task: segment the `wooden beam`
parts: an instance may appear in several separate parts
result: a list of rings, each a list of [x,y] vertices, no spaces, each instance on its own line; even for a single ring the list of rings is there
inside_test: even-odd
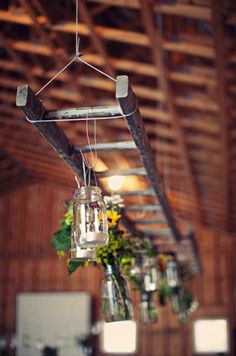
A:
[[[150,45],[150,41],[148,36],[144,34],[136,32],[101,26],[96,26],[95,29],[97,34],[102,38],[106,40],[117,41],[123,43],[127,43],[131,45],[135,45],[143,47],[146,47]],[[195,55],[200,57],[214,59],[214,52],[213,48],[205,45],[191,43],[187,41],[177,41],[179,42],[163,41],[163,48],[168,51],[172,51],[191,55]],[[0,20],[4,21],[8,21],[14,23],[21,23],[27,25],[33,25],[33,21],[29,17],[28,15],[22,14],[19,13],[17,16],[9,11],[0,10]],[[51,27],[51,30],[67,33],[75,34],[75,24],[71,22],[66,23],[58,24]],[[91,34],[87,25],[80,23],[79,26],[79,35],[90,36]],[[54,54],[50,50],[50,55]]]
[[[108,27],[102,26],[96,26],[96,31],[102,38],[106,40],[115,41],[132,45],[138,45],[136,46],[146,47],[150,45],[150,40],[148,36],[144,34],[137,32]],[[207,58],[214,58],[214,53],[213,48],[205,45],[191,43],[187,41],[182,41],[177,42],[165,41],[163,43],[163,48],[168,51],[173,52],[171,51],[192,55],[196,55],[200,57]],[[71,22],[66,22],[66,23],[54,25],[53,28],[56,31],[67,33],[75,33],[75,24]],[[79,26],[79,35],[90,36],[91,34],[87,26],[81,23]]]
[[[224,27],[224,17],[223,5],[222,1],[218,0],[211,0],[212,21],[215,52],[215,65],[217,81],[216,103],[218,104],[219,113],[219,123],[221,134],[222,163],[222,195],[220,195],[220,199],[223,203],[224,217],[224,228],[227,229],[228,225],[230,203],[229,194],[230,189],[229,184],[229,129],[230,123],[229,114],[227,106],[228,97],[226,87],[227,85],[225,75],[225,64],[226,52],[225,48]]]
[[[155,161],[144,127],[140,113],[138,107],[138,103],[137,98],[129,85],[128,76],[117,76],[116,98],[119,104],[124,115],[125,120],[134,141],[139,151],[141,159],[146,170],[148,175],[149,180],[156,194],[158,200],[162,208],[168,224],[172,232],[174,238],[177,242],[180,238],[180,234],[178,230],[167,199],[165,192],[161,189],[162,184],[161,180],[160,175],[156,166]]]
[[[47,34],[42,25],[38,19],[38,17],[36,16],[32,6],[31,5],[28,0],[19,0],[22,6],[26,11],[29,15],[32,21],[33,27],[34,25],[40,35],[43,39],[46,44],[47,44],[54,54],[56,53],[56,49],[53,42]]]
[[[211,16],[208,8],[206,7],[194,5],[190,5],[183,3],[173,3],[169,4],[165,3],[155,4],[154,8],[155,12],[170,15],[193,18],[198,19],[206,20],[210,21]],[[140,9],[140,0],[125,0],[127,1],[121,0],[89,0],[92,2],[110,5],[111,6],[116,6],[125,7],[133,9]]]
[[[180,125],[178,116],[175,110],[174,101],[170,85],[169,84],[167,72],[164,61],[164,57],[163,50],[164,46],[162,44],[163,40],[158,32],[154,23],[153,14],[153,9],[152,4],[150,0],[141,0],[142,10],[143,25],[148,35],[149,35],[151,47],[150,48],[153,60],[153,62],[159,70],[161,74],[160,81],[160,85],[166,98],[166,103],[172,122],[173,127],[176,134],[177,141],[180,154],[187,178],[187,184],[188,184],[196,205],[196,211],[199,217],[199,222],[201,222],[201,216],[200,203],[196,186],[193,176],[191,166],[189,160],[185,139],[182,129]]]

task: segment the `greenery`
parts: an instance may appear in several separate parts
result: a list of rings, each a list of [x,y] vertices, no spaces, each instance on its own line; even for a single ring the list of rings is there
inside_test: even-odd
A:
[[[151,257],[157,257],[157,252],[148,239],[134,238],[123,231],[119,226],[120,221],[122,214],[123,205],[120,197],[116,195],[110,197],[106,197],[109,241],[106,245],[97,249],[97,258],[95,262],[87,261],[76,261],[68,258],[67,263],[68,275],[74,272],[80,267],[91,265],[98,266],[102,265],[105,269],[108,265],[114,266],[117,270],[121,269],[133,284],[135,290],[138,290],[141,294],[145,292],[143,288],[143,276],[140,274],[132,274],[131,272],[141,254]],[[158,291],[160,304],[163,305],[170,301],[177,300],[181,307],[179,314],[179,319],[181,322],[186,321],[188,316],[196,309],[197,305],[191,293],[186,289],[185,284],[193,277],[186,265],[178,263],[179,267],[182,292],[181,297],[178,290],[169,286],[166,279],[166,263],[168,259],[173,258],[173,255],[163,254],[158,254],[157,263],[160,276]],[[52,246],[56,251],[60,259],[67,256],[70,250],[70,242],[71,228],[73,221],[73,202],[68,200],[65,204],[66,212],[60,223],[60,229],[53,234]]]
[[[119,228],[119,224],[122,214],[122,201],[117,198],[115,195],[115,199],[112,197],[108,197],[107,202],[107,210],[108,226],[109,240],[106,245],[97,249],[97,257],[96,262],[82,261],[74,261],[68,258],[67,268],[70,275],[79,268],[88,265],[101,265],[105,266],[109,264],[119,266],[125,271],[129,270],[133,262],[133,251],[135,250],[136,240]],[[60,258],[66,256],[70,249],[70,241],[71,227],[73,220],[72,200],[64,204],[67,210],[63,218],[60,223],[60,229],[53,235],[52,246],[57,252],[57,253]]]

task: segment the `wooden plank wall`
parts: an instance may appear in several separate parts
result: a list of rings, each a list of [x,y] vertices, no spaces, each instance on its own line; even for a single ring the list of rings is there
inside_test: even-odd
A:
[[[68,278],[66,271],[66,260],[58,260],[50,246],[51,235],[59,226],[59,221],[63,214],[63,200],[71,197],[70,191],[40,184],[36,184],[21,188],[6,195],[2,195],[0,199],[0,324],[0,334],[9,335],[15,331],[15,296],[18,291],[65,291],[86,290],[93,295],[95,307],[94,319],[100,317],[99,284],[102,272],[94,268],[84,268],[83,273],[79,272]],[[233,301],[233,266],[235,269],[235,260],[233,254],[233,240],[231,236],[207,229],[197,228],[197,236],[199,243],[203,272],[196,280],[194,284],[194,289],[201,306],[194,317],[220,316],[229,318],[232,330],[236,322],[234,313],[236,305]],[[169,307],[159,308],[159,323],[151,326],[139,325],[139,355],[146,356],[187,356],[193,354],[192,337],[192,324],[190,323],[186,326],[180,326],[171,312]],[[136,316],[138,296],[133,294]]]

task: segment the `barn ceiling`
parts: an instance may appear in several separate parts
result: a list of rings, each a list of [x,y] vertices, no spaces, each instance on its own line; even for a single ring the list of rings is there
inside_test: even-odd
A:
[[[172,207],[177,218],[235,232],[236,194],[235,184],[236,166],[236,106],[235,102],[236,88],[235,76],[236,58],[235,36],[236,28],[236,14],[234,1],[206,0],[153,1],[145,0],[80,0],[79,5],[79,21],[80,49],[83,54],[83,59],[114,77],[121,74],[128,74],[134,91],[139,99],[139,106],[150,142]],[[73,57],[75,49],[75,1],[20,0],[16,1],[0,1],[0,66],[1,70],[0,85],[0,191],[6,191],[21,182],[29,183],[35,180],[74,188],[74,175],[33,126],[27,122],[15,105],[16,87],[27,82],[35,93]],[[80,62],[75,62],[39,95],[48,110],[95,105],[106,105],[115,103],[115,87],[113,82]],[[123,119],[101,121],[97,122],[97,142],[130,140],[130,134]],[[139,156],[132,152],[107,152],[99,154],[98,169],[130,168],[139,166]],[[64,122],[59,125],[74,144],[86,144],[85,123]],[[125,183],[137,189],[146,186],[145,178],[135,177]],[[139,203],[144,201],[139,197]]]

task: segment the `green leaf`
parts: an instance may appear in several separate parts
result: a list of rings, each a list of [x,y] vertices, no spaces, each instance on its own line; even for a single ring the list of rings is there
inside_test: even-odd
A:
[[[75,270],[76,272],[77,268],[82,267],[86,264],[84,263],[86,262],[78,261],[69,260],[67,266],[68,274],[71,275]]]
[[[70,227],[66,225],[63,229],[59,230],[53,235],[54,237],[51,243],[53,248],[56,250],[60,250],[67,251],[70,249]]]

